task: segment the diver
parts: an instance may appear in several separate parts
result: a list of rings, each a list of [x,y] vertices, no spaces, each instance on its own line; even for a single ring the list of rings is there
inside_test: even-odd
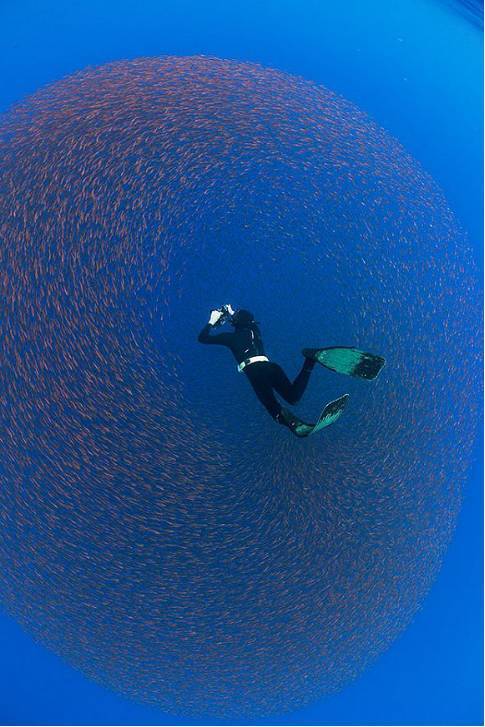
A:
[[[301,369],[292,383],[278,363],[270,362],[265,352],[259,325],[250,311],[242,309],[236,311],[228,304],[219,309],[212,310],[208,322],[198,336],[198,342],[206,344],[216,344],[228,347],[237,361],[237,371],[245,373],[257,397],[275,421],[289,428],[296,436],[304,437],[314,433],[334,422],[341,414],[348,400],[347,393],[327,404],[315,424],[308,424],[299,419],[295,414],[280,404],[276,398],[274,392],[280,395],[290,404],[295,404],[302,398],[314,367],[317,362],[330,369],[337,372],[369,379],[375,378],[384,364],[383,358],[347,347],[336,347],[316,349],[302,349],[304,359]],[[234,331],[211,335],[211,330],[225,323],[233,325]]]

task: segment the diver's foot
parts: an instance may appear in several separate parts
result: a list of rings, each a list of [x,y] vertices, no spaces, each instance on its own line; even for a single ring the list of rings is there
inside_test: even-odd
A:
[[[314,349],[304,348],[301,352],[306,360],[306,364],[309,368],[313,368],[313,367],[318,360],[316,355],[320,349]]]
[[[276,417],[277,422],[282,425],[287,426],[290,430],[294,431],[298,425],[298,421],[297,421],[289,410],[283,407],[279,413]]]

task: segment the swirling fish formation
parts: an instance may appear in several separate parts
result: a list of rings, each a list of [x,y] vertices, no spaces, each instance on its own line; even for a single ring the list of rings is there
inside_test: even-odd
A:
[[[1,297],[0,598],[5,608],[40,641],[99,683],[176,715],[233,719],[293,710],[344,687],[393,642],[412,619],[433,582],[454,528],[474,439],[480,372],[480,317],[472,257],[467,242],[437,185],[401,145],[355,106],[321,86],[259,65],[204,57],[162,57],[122,61],[84,70],[42,89],[0,118],[0,285]],[[351,392],[351,403],[341,420],[319,436],[301,442],[269,418],[231,362],[195,341],[209,306],[226,302],[256,309],[271,355],[296,371],[300,346],[354,345],[386,355],[387,366],[372,385],[315,370],[306,406],[314,413],[334,393]]]

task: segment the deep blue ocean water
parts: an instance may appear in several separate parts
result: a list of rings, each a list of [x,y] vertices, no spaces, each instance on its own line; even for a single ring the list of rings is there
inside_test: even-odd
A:
[[[23,3],[22,7],[5,4],[0,15],[2,40],[0,110],[42,86],[86,66],[135,56],[204,54],[257,62],[322,83],[357,104],[404,145],[442,187],[454,212],[469,234],[478,262],[482,266],[482,33],[474,12],[462,11],[457,3],[417,2],[332,4],[312,2],[224,3],[209,2],[139,3]],[[308,724],[479,724],[482,720],[482,505],[481,469],[482,449],[479,445],[469,477],[457,530],[438,580],[413,624],[361,678],[337,695],[295,714],[283,714],[267,723]],[[174,719],[97,687],[33,641],[7,616],[0,623],[4,648],[1,665],[4,688],[0,696],[0,721],[15,724],[172,724]],[[203,312],[193,312],[198,321]]]

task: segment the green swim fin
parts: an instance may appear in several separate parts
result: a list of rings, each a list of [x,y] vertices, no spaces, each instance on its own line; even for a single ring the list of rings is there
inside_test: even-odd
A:
[[[346,405],[349,395],[345,394],[335,400],[328,403],[323,410],[315,424],[308,424],[301,420],[292,412],[286,408],[282,408],[282,415],[289,425],[290,430],[298,437],[306,437],[317,432],[335,422],[340,416]]]
[[[383,357],[369,353],[364,352],[352,347],[327,347],[329,348],[311,349],[303,349],[302,353],[305,358],[313,359],[330,370],[340,373],[369,380],[375,379],[386,362]]]

